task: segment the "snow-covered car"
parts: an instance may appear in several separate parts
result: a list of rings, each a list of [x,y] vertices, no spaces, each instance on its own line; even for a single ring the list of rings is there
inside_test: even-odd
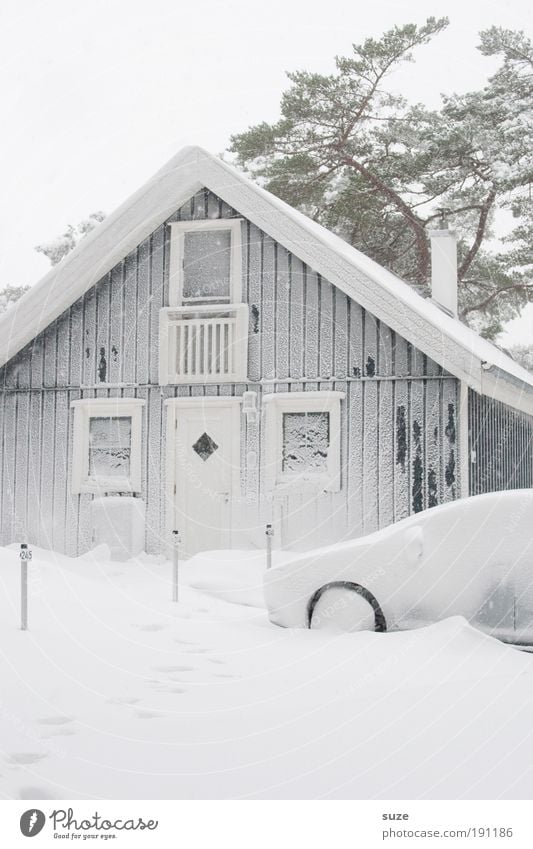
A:
[[[403,630],[421,626],[454,615],[461,615],[479,629],[506,642],[533,647],[533,490],[525,489],[479,495],[429,509],[372,534],[294,556],[265,572],[264,592],[271,622],[286,627],[317,627],[326,623],[348,630]]]

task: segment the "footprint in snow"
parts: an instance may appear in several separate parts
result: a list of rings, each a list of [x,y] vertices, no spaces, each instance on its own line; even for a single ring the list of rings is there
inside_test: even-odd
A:
[[[140,700],[139,698],[124,696],[117,696],[106,700],[106,703],[110,704],[123,705],[133,705],[139,702]]]
[[[239,677],[240,676],[230,673],[226,673],[220,672],[222,673],[214,673],[216,678],[235,679]]]
[[[223,665],[224,663],[224,661],[218,658],[216,658],[210,657],[212,658],[208,658],[209,662],[210,662],[217,665]]]
[[[74,730],[64,727],[57,730],[52,731],[47,735],[42,735],[48,738],[52,737],[67,736],[75,736],[76,732]]]
[[[190,641],[185,639],[178,638],[174,638],[174,642],[175,642],[179,644],[189,646],[193,646],[195,645],[194,641]]]
[[[54,799],[58,797],[52,795],[49,791],[37,786],[27,786],[20,788],[18,797],[21,799],[41,800],[48,799]]]
[[[39,724],[45,725],[56,726],[61,726],[73,722],[73,718],[65,716],[54,716],[50,717],[45,717],[38,720]]]
[[[133,626],[138,629],[145,632],[157,632],[163,630],[168,627],[168,626],[157,623],[148,623],[144,624],[137,624]]]
[[[148,719],[159,718],[161,717],[161,713],[154,712],[149,710],[138,710],[136,713],[137,718],[142,719]]]
[[[196,669],[195,667],[187,665],[176,665],[174,666],[161,666],[156,668],[156,671],[169,673],[182,672],[186,672],[195,671]]]
[[[28,765],[36,763],[44,759],[48,755],[42,753],[17,752],[19,753],[13,753],[8,756],[8,760],[11,764]]]
[[[197,647],[199,648],[192,647],[189,649],[184,650],[184,653],[189,654],[204,654],[206,653],[210,650],[206,648]]]

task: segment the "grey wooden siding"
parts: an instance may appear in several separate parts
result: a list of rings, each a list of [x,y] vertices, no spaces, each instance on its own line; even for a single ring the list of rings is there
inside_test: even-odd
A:
[[[470,494],[474,495],[487,492],[533,487],[533,417],[514,410],[502,403],[479,395],[470,389],[469,394],[469,442],[470,464]]]
[[[285,544],[303,546],[366,533],[459,494],[457,432],[458,382],[417,350],[248,221],[243,221],[244,299],[249,303],[249,384],[158,386],[158,325],[160,308],[168,303],[169,228],[162,225],[0,371],[0,424],[3,441],[0,504],[2,543],[23,539],[73,554],[91,545],[90,494],[71,495],[72,400],[95,397],[137,397],[145,399],[143,431],[143,494],[147,508],[146,550],[157,553],[165,534],[164,473],[165,439],[164,399],[175,396],[240,395],[248,387],[262,395],[267,392],[333,389],[346,392],[342,418],[342,488],[340,493],[267,499],[262,475],[263,423],[242,421],[242,507],[236,520],[235,543],[262,543],[264,523],[273,517]],[[208,191],[201,191],[168,220],[182,220],[241,216]]]

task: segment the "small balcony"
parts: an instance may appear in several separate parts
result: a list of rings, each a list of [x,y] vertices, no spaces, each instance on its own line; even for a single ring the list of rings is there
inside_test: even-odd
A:
[[[163,308],[160,312],[160,384],[207,383],[235,382],[246,380],[247,376],[248,308],[246,304],[210,306],[205,305]]]

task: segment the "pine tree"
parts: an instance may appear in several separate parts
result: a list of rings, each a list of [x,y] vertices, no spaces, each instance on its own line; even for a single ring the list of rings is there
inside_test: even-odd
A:
[[[232,137],[230,150],[236,154],[238,164],[266,188],[335,232],[407,281],[417,285],[429,283],[430,259],[427,232],[444,214],[459,237],[459,292],[461,317],[489,338],[496,338],[504,322],[515,316],[532,297],[530,278],[532,141],[533,137],[531,76],[533,47],[523,34],[495,28],[481,34],[481,53],[502,58],[501,67],[481,91],[443,97],[440,110],[409,103],[391,88],[389,76],[401,63],[412,60],[414,49],[427,43],[447,26],[447,18],[429,18],[423,26],[410,24],[387,31],[380,39],[370,38],[353,48],[352,56],[335,58],[335,72],[327,76],[301,70],[287,74],[291,85],[281,98],[281,118],[274,124],[262,123]],[[497,215],[503,211],[514,214],[517,225],[511,234],[495,243]]]

